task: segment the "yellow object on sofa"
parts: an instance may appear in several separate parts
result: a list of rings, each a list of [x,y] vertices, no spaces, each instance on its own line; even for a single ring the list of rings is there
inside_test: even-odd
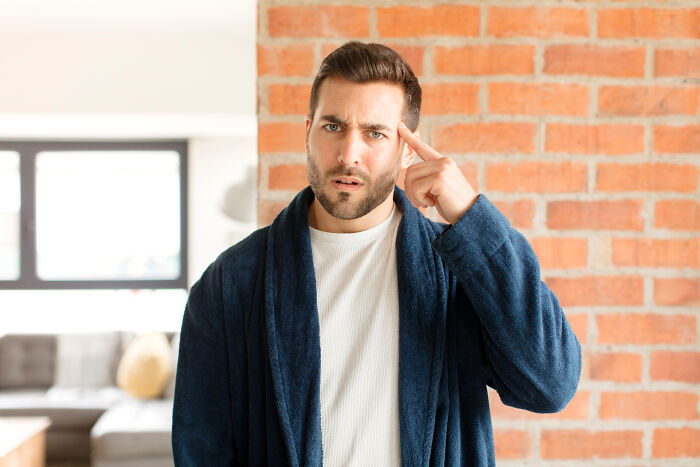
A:
[[[117,372],[117,385],[126,392],[135,397],[146,399],[159,397],[162,395],[171,373],[173,364],[169,344],[165,334],[158,332],[150,332],[136,337],[128,346],[119,364]]]

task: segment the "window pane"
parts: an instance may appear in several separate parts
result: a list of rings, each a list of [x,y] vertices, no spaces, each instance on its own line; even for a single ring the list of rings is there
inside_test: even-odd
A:
[[[43,280],[76,280],[177,279],[180,269],[180,194],[179,155],[172,151],[72,151],[68,152],[40,152],[36,160],[36,206],[37,274]]]
[[[19,280],[20,266],[20,165],[19,152],[0,151],[0,280]]]

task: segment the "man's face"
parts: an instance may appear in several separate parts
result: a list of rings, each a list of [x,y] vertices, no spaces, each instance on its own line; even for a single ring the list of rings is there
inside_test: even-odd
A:
[[[325,78],[320,87],[318,104],[313,121],[306,119],[307,168],[310,185],[317,199],[328,213],[339,219],[356,219],[369,213],[384,201],[391,194],[400,169],[407,167],[410,162],[407,158],[408,149],[402,142],[397,131],[404,100],[404,92],[400,86],[383,82],[356,83],[339,77],[330,76]]]

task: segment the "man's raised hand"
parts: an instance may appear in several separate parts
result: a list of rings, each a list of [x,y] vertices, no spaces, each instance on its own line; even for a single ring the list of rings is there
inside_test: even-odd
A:
[[[457,165],[453,160],[440,154],[440,153],[419,139],[418,132],[412,133],[403,122],[399,122],[398,133],[423,161],[409,166],[406,171],[405,182],[405,191],[408,198],[415,206],[422,207],[435,206],[441,217],[451,224],[455,224],[474,203],[478,195],[466,179]]]

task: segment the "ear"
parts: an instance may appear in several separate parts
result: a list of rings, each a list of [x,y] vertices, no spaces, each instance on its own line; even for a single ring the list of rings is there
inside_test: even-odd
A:
[[[403,142],[404,146],[402,151],[401,160],[401,169],[406,169],[410,166],[416,155],[415,150],[411,147],[405,141]],[[417,129],[415,134],[417,137],[421,137]]]
[[[305,115],[305,146],[308,153],[309,150],[309,136],[310,130],[311,120],[309,115]]]

